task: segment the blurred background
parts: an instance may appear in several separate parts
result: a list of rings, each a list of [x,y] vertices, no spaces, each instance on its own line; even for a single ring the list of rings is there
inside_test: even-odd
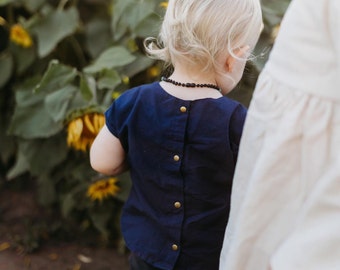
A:
[[[33,256],[45,248],[47,244],[74,243],[97,250],[109,249],[116,254],[124,256],[126,252],[124,242],[121,237],[119,224],[120,212],[130,188],[129,174],[125,174],[116,178],[100,175],[93,171],[89,165],[88,150],[94,138],[104,123],[103,113],[115,98],[133,86],[158,80],[165,72],[163,64],[145,57],[142,44],[145,37],[157,36],[161,18],[167,7],[167,1],[149,0],[0,0],[0,215],[0,269],[11,269],[1,267],[5,252],[13,251],[24,256]],[[244,76],[230,96],[248,106],[259,74],[267,59],[280,26],[281,20],[290,0],[262,0],[263,16],[265,26],[254,53],[256,58],[247,64]],[[29,260],[24,262],[28,269],[83,269],[91,258],[84,255],[72,268],[33,268]],[[121,265],[104,267],[99,269],[123,269]],[[59,254],[49,259],[59,260]]]

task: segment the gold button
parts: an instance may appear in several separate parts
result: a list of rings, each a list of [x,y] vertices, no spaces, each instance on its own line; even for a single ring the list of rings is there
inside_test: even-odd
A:
[[[179,161],[180,159],[181,158],[177,155],[174,155],[173,159],[175,160],[173,161]]]
[[[180,107],[180,111],[184,113],[188,110],[187,109],[185,106],[181,106],[183,107]]]
[[[178,246],[175,244],[172,245],[172,250],[175,251],[179,250],[178,249]]]
[[[175,208],[180,208],[181,207],[181,203],[179,202],[175,202],[174,205]]]

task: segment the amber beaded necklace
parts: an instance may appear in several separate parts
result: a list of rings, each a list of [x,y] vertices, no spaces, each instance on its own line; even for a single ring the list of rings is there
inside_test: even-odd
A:
[[[175,81],[171,79],[165,77],[161,77],[161,81],[167,82],[177,86],[192,88],[198,87],[202,88],[206,87],[208,88],[212,88],[216,90],[221,91],[219,87],[217,85],[204,83],[203,84],[189,83],[183,83]]]

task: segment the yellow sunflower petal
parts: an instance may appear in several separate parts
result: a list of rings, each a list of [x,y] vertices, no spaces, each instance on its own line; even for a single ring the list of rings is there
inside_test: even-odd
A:
[[[10,29],[10,40],[15,43],[23,47],[27,48],[32,46],[33,42],[33,41],[28,32],[19,24],[14,24]]]
[[[95,133],[96,133],[96,131],[95,127],[92,122],[90,118],[89,114],[85,114],[83,118],[84,119],[84,123],[89,130],[90,132]]]
[[[112,197],[116,195],[120,190],[118,186],[116,184],[118,180],[117,179],[112,177],[112,178],[100,180],[94,183],[89,186],[87,192],[87,196],[93,201],[101,201],[106,198],[112,196]]]
[[[96,132],[97,133],[101,130],[105,123],[105,118],[103,114],[95,114],[94,117],[94,124]]]
[[[168,2],[161,2],[160,5],[160,7],[165,8],[169,7],[168,6]]]
[[[2,17],[0,15],[0,25],[5,25],[6,24],[6,20]]]

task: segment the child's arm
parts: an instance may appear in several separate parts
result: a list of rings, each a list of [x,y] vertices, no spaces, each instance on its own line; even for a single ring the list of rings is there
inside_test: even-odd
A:
[[[117,175],[127,170],[128,168],[125,157],[125,152],[118,138],[115,137],[108,129],[106,124],[101,130],[94,141],[91,147],[90,152],[90,162],[93,169],[103,174],[110,175]]]

